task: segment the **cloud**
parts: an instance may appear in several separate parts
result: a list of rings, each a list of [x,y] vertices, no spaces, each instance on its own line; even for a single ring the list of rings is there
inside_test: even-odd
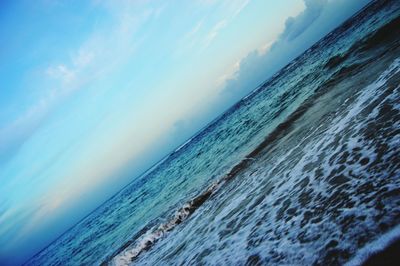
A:
[[[198,21],[196,25],[186,34],[185,38],[189,38],[196,35],[198,33],[202,26],[204,22],[204,19],[203,19],[199,21]]]
[[[50,77],[62,80],[65,83],[70,83],[75,77],[75,73],[70,69],[66,66],[62,64],[59,65],[50,67],[49,67],[46,72]]]
[[[236,3],[232,1],[233,5],[234,4],[233,8],[234,12],[233,11],[232,19],[234,18],[241,13],[244,8],[249,4],[250,0],[244,0],[242,1],[237,1]]]
[[[348,1],[342,0],[304,0],[305,8],[300,14],[295,17],[289,17],[285,23],[285,28],[273,44],[269,43],[264,48],[255,50],[250,53],[240,61],[239,68],[234,75],[234,78],[226,79],[225,86],[220,95],[220,101],[224,102],[226,105],[230,105],[246,95],[288,63],[328,33],[338,26],[345,20],[371,0]]]
[[[99,2],[97,7],[105,9],[113,19],[111,26],[107,28],[96,29],[92,32],[88,33],[87,37],[75,51],[70,52],[68,59],[63,62],[48,65],[42,72],[42,76],[39,78],[43,84],[50,84],[42,89],[41,97],[37,99],[33,104],[20,113],[19,117],[10,123],[0,127],[0,165],[9,160],[17,153],[20,148],[36,131],[44,122],[51,113],[66,100],[79,91],[88,88],[92,81],[97,80],[114,71],[130,58],[141,41],[135,34],[139,28],[151,18],[155,19],[160,16],[163,8],[147,8],[145,12],[139,12],[137,6],[145,3],[127,2],[117,6],[107,3]]]
[[[99,69],[93,69],[93,64],[96,64],[95,47],[90,47],[84,44],[78,51],[71,56],[68,62],[61,63],[47,67],[43,72],[42,79],[47,82],[55,81],[55,85],[47,88],[43,96],[39,99],[15,120],[6,126],[0,129],[0,164],[5,157],[10,157],[10,151],[18,149],[29,136],[33,134],[47,116],[57,105],[76,91],[83,88],[90,76],[94,76]]]
[[[49,77],[61,81],[62,86],[69,85],[66,89],[71,88],[72,83],[80,76],[81,76],[85,69],[96,59],[93,50],[89,50],[89,47],[81,47],[78,52],[71,56],[69,66],[65,64],[60,64],[53,66],[49,66],[45,72]]]
[[[205,43],[204,48],[207,48],[220,32],[223,29],[238,16],[243,9],[248,5],[249,1],[250,0],[242,0],[232,1],[233,0],[226,2],[223,4],[223,8],[229,10],[228,14],[230,14],[229,16],[224,19],[219,21],[213,26],[211,30],[207,35],[205,39]]]
[[[285,24],[285,28],[280,37],[280,38],[288,41],[292,41],[300,35],[320,16],[322,12],[324,7],[326,6],[327,0],[305,0],[304,2],[305,6],[305,10],[295,17],[290,17],[286,20]]]
[[[200,38],[197,36],[200,32],[200,30],[205,30],[206,27],[210,25],[205,25],[211,19],[207,16],[203,17],[184,37],[181,42],[189,42],[188,47],[193,48],[196,42],[199,42],[200,49],[198,50],[202,51],[206,50],[211,44],[218,36],[222,30],[226,28],[242,11],[248,4],[250,0],[231,0],[227,1],[220,1],[215,9],[219,9],[223,11],[227,15],[223,18],[216,21],[211,22],[211,26],[207,33]],[[217,1],[201,0],[203,1],[198,1],[199,5],[204,7],[205,6],[215,5]],[[182,43],[181,46],[185,46]],[[191,53],[194,51],[191,49]]]
[[[86,34],[86,38],[76,48],[62,51],[68,55],[65,60],[51,64],[43,64],[39,79],[46,87],[41,88],[40,95],[26,110],[22,111],[16,119],[0,128],[0,176],[3,180],[2,192],[6,192],[0,198],[0,244],[6,240],[10,245],[0,247],[0,265],[2,260],[2,255],[15,254],[22,245],[27,248],[14,264],[19,264],[40,246],[28,241],[33,239],[44,244],[54,237],[48,228],[43,228],[42,222],[63,216],[56,211],[67,210],[66,204],[72,202],[71,198],[85,195],[83,189],[97,187],[93,184],[101,183],[98,179],[124,162],[121,158],[114,156],[114,160],[108,163],[103,163],[109,159],[103,157],[101,163],[92,156],[84,157],[85,164],[76,162],[75,157],[70,160],[70,149],[76,149],[77,142],[73,132],[63,139],[45,135],[49,132],[59,133],[61,127],[68,131],[79,133],[81,138],[86,129],[74,131],[74,127],[80,123],[77,109],[62,109],[68,103],[75,103],[75,99],[83,99],[78,94],[84,91],[90,104],[100,90],[114,89],[100,84],[104,79],[119,71],[135,54],[136,50],[142,39],[138,37],[138,30],[151,19],[158,19],[163,9],[134,9],[132,4],[129,9],[108,9],[113,19],[104,27],[98,27]],[[86,174],[85,179],[94,183],[76,182],[80,187],[64,186],[61,192],[58,188],[55,196],[45,193],[48,186],[64,177],[56,173],[62,159],[63,167],[74,173],[64,179],[69,181],[77,176],[83,177],[75,172]],[[65,223],[70,222],[93,206],[93,202],[88,203],[90,199],[85,201],[86,207],[71,212],[77,217],[65,219],[53,227],[53,231],[65,229]],[[29,188],[18,188],[14,193],[13,188],[25,183],[34,188],[32,192],[27,194],[21,203],[19,200],[19,192]],[[54,147],[69,151],[60,159],[54,151]],[[30,201],[40,193],[44,198],[42,202]],[[85,143],[80,145],[78,154],[89,149]],[[115,153],[122,156],[121,150],[127,147],[120,145]],[[103,117],[93,117],[94,125]],[[15,170],[17,164],[26,166]],[[104,165],[101,170],[96,171],[98,165]],[[40,232],[47,237],[39,236],[34,232]],[[60,118],[58,110],[64,113]],[[91,162],[93,167],[87,167]],[[53,150],[47,149],[50,145]],[[26,165],[27,160],[30,164]]]
[[[30,108],[22,115],[17,119],[10,124],[0,129],[0,165],[6,161],[10,160],[18,151],[21,146],[30,135],[36,130],[40,123],[46,116],[51,106],[51,102],[54,94],[50,94],[45,98],[43,98]]]
[[[217,22],[211,30],[207,35],[205,38],[204,43],[204,49],[208,47],[211,43],[217,36],[222,29],[226,27],[227,23],[227,20],[222,20],[218,22]]]

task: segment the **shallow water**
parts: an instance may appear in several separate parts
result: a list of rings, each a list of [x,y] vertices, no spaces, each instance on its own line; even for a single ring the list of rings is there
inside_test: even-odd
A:
[[[154,265],[177,264],[250,264],[285,265],[361,263],[368,253],[362,251],[378,242],[400,224],[400,79],[400,1],[379,1],[363,11],[312,47],[248,96],[238,103],[185,144],[176,150],[155,167],[140,177],[28,262],[27,265],[136,264]]]

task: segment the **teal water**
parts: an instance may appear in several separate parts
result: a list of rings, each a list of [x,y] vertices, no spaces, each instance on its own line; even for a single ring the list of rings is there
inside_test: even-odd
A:
[[[266,264],[271,265],[342,264],[359,255],[358,251],[373,244],[400,224],[400,164],[397,154],[400,154],[400,22],[400,1],[378,1],[371,5],[316,44],[234,106],[203,130],[121,191],[90,215],[30,260],[26,265],[86,265],[107,264],[116,265],[143,264],[147,265],[184,264]]]

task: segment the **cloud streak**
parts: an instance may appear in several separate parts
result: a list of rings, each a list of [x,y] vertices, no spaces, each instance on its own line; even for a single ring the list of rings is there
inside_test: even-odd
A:
[[[118,8],[114,6],[102,3],[102,7],[107,9],[115,19],[112,27],[105,31],[103,30],[94,31],[81,45],[78,49],[70,54],[68,61],[48,66],[42,73],[41,79],[44,84],[51,84],[51,86],[43,89],[42,96],[14,121],[0,128],[0,165],[10,159],[19,149],[35,132],[44,122],[49,115],[66,100],[81,90],[87,89],[92,81],[101,79],[102,76],[109,74],[124,63],[134,53],[135,49],[141,42],[141,38],[135,38],[136,31],[152,17],[158,17],[163,9],[150,9],[138,15],[135,11],[137,4],[128,2]]]
[[[201,46],[200,50],[201,52],[207,49],[211,44],[218,36],[243,10],[249,3],[249,0],[232,0],[228,1],[224,1],[220,3],[220,8],[226,10],[228,15],[226,17],[215,22],[209,31],[205,35],[201,41]],[[205,22],[208,18],[204,18],[199,21],[191,31],[186,34],[184,39],[189,40],[187,39],[195,38],[200,29],[204,26]],[[199,5],[216,5],[215,1],[200,1]],[[191,46],[193,47],[193,41]]]
[[[218,22],[217,22],[211,30],[207,35],[204,41],[204,48],[202,49],[206,49],[217,36],[221,30],[227,26],[227,20],[222,20]]]

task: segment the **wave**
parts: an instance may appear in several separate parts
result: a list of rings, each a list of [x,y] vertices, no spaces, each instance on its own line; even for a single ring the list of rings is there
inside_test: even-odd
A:
[[[394,263],[398,255],[398,251],[400,250],[400,224],[395,227],[381,236],[377,239],[367,244],[361,249],[355,255],[345,266],[370,265],[375,265],[382,264],[384,261],[386,266],[390,262]]]
[[[303,104],[287,117],[287,119],[276,127],[262,142],[238,163],[224,176],[210,185],[201,193],[187,202],[179,209],[175,213],[167,222],[160,224],[154,221],[145,226],[111,256],[106,260],[101,265],[128,265],[137,259],[139,255],[148,250],[167,233],[186,220],[223,186],[228,182],[234,179],[242,170],[247,169],[260,154],[274,147],[274,143],[289,131],[296,121],[302,117],[314,104],[322,95],[329,91],[329,86],[323,85],[325,89],[320,89],[312,96],[303,102]],[[397,59],[371,86],[382,86],[390,76],[399,71],[398,67],[400,60]],[[362,95],[369,94],[367,89]],[[365,255],[358,255],[364,258]],[[400,232],[400,228],[396,232]]]
[[[143,252],[149,249],[168,232],[172,230],[178,225],[187,219],[207,200],[218,191],[221,186],[230,181],[240,172],[248,167],[258,154],[273,144],[275,140],[291,127],[291,125],[305,113],[312,105],[312,101],[306,101],[283,122],[276,127],[261,143],[238,163],[224,176],[220,179],[214,182],[203,192],[183,205],[168,222],[162,224],[157,227],[146,226],[129,241],[122,246],[112,257],[111,261],[106,261],[101,265],[106,265],[110,263],[113,265],[128,265],[133,261]],[[132,243],[134,243],[134,247],[130,247]],[[317,96],[321,96],[320,92]],[[313,96],[313,100],[317,99]]]
[[[173,217],[165,223],[160,224],[158,227],[148,225],[141,229],[137,234],[114,253],[111,258],[102,263],[102,265],[128,265],[138,257],[143,252],[149,249],[168,232],[172,230],[178,225],[187,219],[213,195],[226,183],[232,180],[240,172],[248,167],[259,153],[266,149],[268,146],[272,146],[273,142],[288,130],[294,122],[302,116],[312,105],[312,101],[306,101],[283,122],[276,127],[262,142],[238,163],[225,175],[220,179],[214,182],[205,190],[197,196],[189,201],[176,211]],[[320,92],[317,96],[321,96]],[[313,97],[313,101],[317,98]]]
[[[102,263],[102,265],[128,265],[137,259],[139,255],[148,250],[167,233],[186,220],[223,186],[228,182],[232,180],[242,171],[250,166],[257,156],[266,151],[272,149],[279,139],[291,130],[296,121],[300,119],[315,103],[322,96],[340,81],[360,71],[366,64],[355,63],[343,66],[331,76],[332,77],[317,88],[314,94],[307,99],[281,123],[271,132],[267,136],[262,142],[230,170],[226,175],[214,182],[198,195],[187,202],[179,209],[175,213],[167,222],[161,224],[154,221],[145,226],[115,252]],[[354,258],[346,265],[358,265],[364,262],[371,256],[384,249],[400,238],[400,225],[370,244],[361,249]],[[400,19],[397,18],[361,42],[363,45],[358,50],[373,49],[377,44],[375,39],[382,36],[390,42],[394,41],[387,34],[399,25]],[[349,49],[348,54],[341,55],[330,58],[324,67],[331,69],[335,68],[351,58],[350,54],[357,50],[353,47]],[[385,80],[391,74],[393,70],[398,71],[399,60],[395,60],[394,64],[377,80],[375,85],[381,85]],[[177,152],[191,142],[193,137],[175,150]]]

